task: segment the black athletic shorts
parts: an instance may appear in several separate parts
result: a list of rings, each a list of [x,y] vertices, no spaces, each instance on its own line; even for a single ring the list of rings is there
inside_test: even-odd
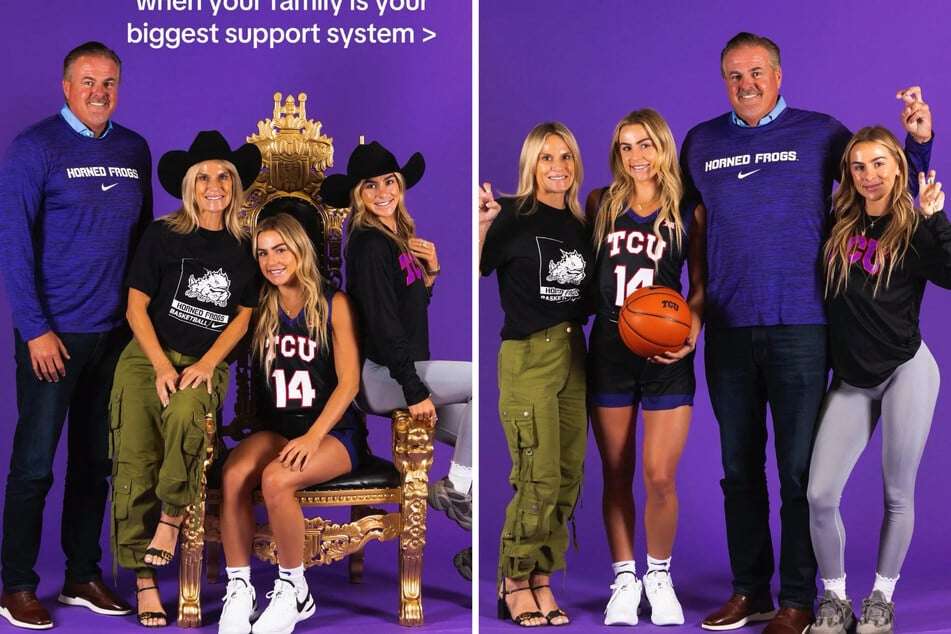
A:
[[[589,406],[606,407],[623,407],[640,405],[643,410],[651,411],[672,409],[685,405],[693,405],[696,383],[694,371],[694,352],[674,364],[668,365],[653,363],[629,350],[620,338],[617,322],[602,315],[597,315],[590,334],[587,367],[587,397]]]
[[[339,423],[327,433],[339,440],[345,447],[350,457],[352,469],[356,469],[368,453],[366,429],[360,422],[356,413],[349,409],[344,414],[344,425]],[[292,413],[286,412],[279,413],[272,427],[272,430],[290,440],[303,435],[308,431],[316,418],[317,413],[309,412]]]

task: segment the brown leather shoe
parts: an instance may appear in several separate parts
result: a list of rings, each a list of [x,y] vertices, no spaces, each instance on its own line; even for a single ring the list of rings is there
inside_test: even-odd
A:
[[[750,622],[771,620],[775,614],[771,597],[767,595],[755,597],[734,593],[731,597],[720,609],[706,617],[701,624],[702,629],[714,631],[733,630],[741,627]]]
[[[20,591],[11,593],[3,592],[0,596],[0,615],[7,619],[14,626],[30,629],[49,629],[53,627],[53,623],[49,613],[37,598],[34,591]]]
[[[111,590],[99,579],[84,583],[77,583],[67,579],[64,583],[62,591],[58,598],[59,602],[68,605],[85,607],[96,613],[106,615],[130,615],[133,611],[130,605]]]
[[[805,634],[809,628],[814,619],[813,614],[811,610],[793,608],[782,606],[772,619],[763,630],[763,634]]]

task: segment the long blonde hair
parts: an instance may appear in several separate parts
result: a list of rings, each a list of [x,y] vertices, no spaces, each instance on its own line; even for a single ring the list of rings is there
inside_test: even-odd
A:
[[[326,348],[329,340],[327,325],[328,303],[324,295],[324,282],[317,266],[317,259],[314,245],[300,223],[291,215],[283,212],[261,220],[255,225],[252,235],[253,252],[256,259],[259,235],[266,231],[273,231],[279,234],[297,262],[296,277],[300,286],[303,302],[302,310],[310,337],[316,340],[320,349]],[[279,289],[265,279],[260,292],[256,326],[254,330],[252,345],[253,355],[264,368],[265,376],[269,376],[275,357],[273,342],[279,331]]]
[[[903,151],[894,135],[883,126],[863,127],[850,139],[840,162],[840,184],[833,197],[833,212],[835,221],[829,238],[823,250],[826,272],[825,297],[837,295],[847,286],[850,262],[852,238],[859,232],[865,221],[866,199],[858,193],[850,168],[852,150],[860,143],[870,142],[882,145],[897,163],[897,172],[893,186],[889,193],[887,207],[890,219],[876,247],[876,261],[879,267],[872,295],[877,293],[883,277],[887,286],[894,270],[900,266],[909,246],[918,221],[918,213],[915,208],[913,198],[907,187],[909,167]]]
[[[395,213],[397,227],[395,232],[391,230],[373,213],[367,207],[362,198],[361,189],[368,179],[361,180],[351,191],[351,214],[347,224],[347,233],[348,239],[354,230],[374,227],[396,242],[401,252],[411,253],[409,239],[415,236],[415,223],[405,206],[405,180],[402,174],[394,171],[399,187],[400,194]]]
[[[182,207],[161,219],[174,233],[187,234],[192,232],[199,228],[199,210],[195,190],[195,186],[202,161],[189,167],[183,178],[182,185]],[[244,192],[241,186],[242,182],[235,166],[229,161],[217,159],[211,159],[224,167],[229,174],[232,186],[232,196],[229,205],[224,209],[222,217],[225,229],[239,241],[247,237],[241,226],[238,212],[244,204]]]
[[[683,193],[680,167],[677,160],[675,143],[669,126],[660,114],[648,108],[631,112],[618,122],[615,128],[609,153],[609,163],[614,179],[601,199],[595,222],[594,236],[594,249],[598,253],[606,235],[614,230],[616,219],[629,208],[635,189],[635,183],[622,159],[620,149],[620,134],[624,127],[637,124],[642,125],[656,149],[658,157],[655,176],[660,194],[660,211],[654,221],[653,232],[661,240],[660,229],[665,222],[675,225],[671,233],[679,251],[684,228],[679,208]]]
[[[568,128],[559,122],[547,122],[536,125],[528,134],[524,140],[519,159],[519,183],[515,198],[517,212],[528,215],[535,212],[539,206],[536,196],[536,171],[538,160],[546,138],[551,135],[559,137],[568,147],[574,161],[574,174],[573,181],[565,195],[565,205],[583,226],[586,222],[579,199],[579,193],[583,175],[583,168],[578,144],[574,136]]]

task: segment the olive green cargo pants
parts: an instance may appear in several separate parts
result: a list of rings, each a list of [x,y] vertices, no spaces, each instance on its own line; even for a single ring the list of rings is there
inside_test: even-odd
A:
[[[172,516],[179,516],[197,498],[201,467],[208,446],[203,423],[206,412],[217,412],[225,396],[229,379],[229,366],[223,362],[216,367],[212,381],[212,394],[203,386],[181,390],[171,395],[169,405],[163,409],[156,390],[156,372],[137,342],[133,340],[124,350],[117,365],[110,402],[110,454],[113,460],[111,541],[113,551],[120,566],[146,574],[149,567],[144,561],[144,555],[154,533],[162,510]],[[166,349],[165,354],[174,366],[180,370],[196,362],[197,358]]]
[[[512,579],[526,579],[534,572],[548,573],[565,568],[565,553],[569,545],[568,522],[572,515],[581,489],[587,438],[587,422],[585,382],[585,341],[580,325],[564,322],[520,340],[503,340],[498,359],[499,411],[513,464],[509,479],[516,493],[507,508],[500,546],[499,574]]]

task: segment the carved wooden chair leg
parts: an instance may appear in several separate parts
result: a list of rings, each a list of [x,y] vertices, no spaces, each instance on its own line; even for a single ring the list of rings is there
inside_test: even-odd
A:
[[[205,505],[207,482],[206,471],[213,461],[215,434],[216,434],[215,413],[206,413],[204,422],[206,438],[206,453],[202,465],[198,499],[187,507],[180,534],[179,592],[178,627],[200,627],[202,618],[200,601],[202,557],[204,544]]]
[[[421,600],[421,579],[423,552],[426,539],[426,529],[428,472],[431,466],[433,454],[433,422],[416,420],[405,410],[394,410],[392,417],[394,463],[401,474],[403,494],[402,509],[402,527],[399,548],[400,601],[399,622],[405,626],[418,626],[423,624],[423,612]]]
[[[400,537],[399,552],[400,600],[399,621],[402,626],[421,626],[423,622],[423,613],[421,599],[421,577],[423,558],[423,548],[426,536],[426,497],[410,501],[404,500],[403,511],[403,518],[404,527],[411,526],[411,530],[404,529]],[[417,472],[416,476],[422,475],[423,483],[425,491],[426,472]]]

